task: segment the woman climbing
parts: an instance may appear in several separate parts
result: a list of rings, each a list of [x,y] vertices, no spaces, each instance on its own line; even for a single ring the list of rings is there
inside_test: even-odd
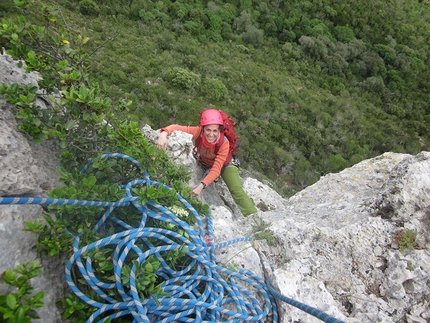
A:
[[[229,190],[233,198],[244,216],[258,212],[252,201],[243,189],[238,168],[232,161],[232,156],[230,150],[230,144],[228,139],[224,135],[223,129],[224,123],[220,111],[213,109],[208,109],[201,112],[200,126],[183,126],[174,124],[161,129],[157,146],[158,148],[167,149],[168,137],[175,130],[192,134],[195,146],[194,149],[194,155],[205,170],[205,176],[197,186],[193,189],[192,194],[197,197],[205,187],[209,185],[217,178],[221,175]]]

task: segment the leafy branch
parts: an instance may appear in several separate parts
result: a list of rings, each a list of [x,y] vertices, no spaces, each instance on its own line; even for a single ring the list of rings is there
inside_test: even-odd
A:
[[[42,267],[37,265],[39,261],[35,260],[32,262],[28,262],[22,265],[18,265],[14,270],[7,270],[1,274],[2,280],[7,284],[17,289],[17,291],[4,295],[0,295],[0,313],[5,321],[11,323],[24,323],[31,322],[32,319],[38,319],[39,315],[37,314],[36,309],[41,308],[45,305],[42,301],[45,292],[41,291],[33,294],[34,290],[31,284],[30,280],[40,274]]]

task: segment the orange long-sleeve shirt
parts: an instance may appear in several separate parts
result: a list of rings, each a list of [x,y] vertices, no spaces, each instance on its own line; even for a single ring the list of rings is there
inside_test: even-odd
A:
[[[229,151],[229,140],[224,140],[217,153],[215,153],[215,146],[209,149],[202,145],[198,149],[198,153],[207,160],[213,160],[213,164],[207,166],[211,167],[210,171],[206,177],[202,181],[206,186],[210,185],[221,173],[223,165],[227,158]],[[174,130],[180,131],[191,134],[194,142],[198,138],[202,131],[202,127],[198,126],[183,126],[174,124],[161,129],[160,132],[166,131],[170,135]]]

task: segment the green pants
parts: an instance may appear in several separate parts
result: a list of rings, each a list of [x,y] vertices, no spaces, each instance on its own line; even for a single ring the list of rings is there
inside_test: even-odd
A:
[[[235,202],[241,211],[244,216],[247,216],[256,212],[258,212],[252,201],[243,189],[241,181],[239,174],[239,171],[237,167],[233,165],[229,165],[222,171],[221,175],[229,190]]]

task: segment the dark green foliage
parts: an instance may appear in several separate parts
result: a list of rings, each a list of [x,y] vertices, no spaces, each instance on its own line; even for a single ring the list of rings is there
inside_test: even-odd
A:
[[[348,42],[354,39],[354,33],[352,29],[347,26],[336,26],[334,29],[334,34],[337,40],[343,42]]]
[[[81,0],[79,4],[79,10],[83,15],[92,16],[96,16],[100,13],[100,9],[99,7],[94,1],[90,0]]]
[[[428,35],[430,11],[423,3],[380,1],[369,3],[361,0],[341,2],[277,1],[254,3],[250,1],[158,1],[142,0],[120,1],[94,1],[100,9],[100,16],[91,22],[80,20],[78,2],[62,0],[60,6],[78,33],[91,39],[85,46],[94,53],[89,72],[115,102],[133,100],[127,107],[115,113],[123,118],[160,127],[170,123],[197,124],[199,111],[210,103],[219,106],[241,122],[239,152],[244,165],[280,181],[289,181],[288,186],[298,182],[298,188],[317,179],[321,174],[342,169],[364,159],[389,151],[414,153],[428,148],[430,111],[428,107],[429,79]],[[3,39],[12,39],[14,31],[6,28],[2,34]],[[302,168],[296,165],[308,161],[309,167]],[[385,133],[379,129],[393,129]],[[20,47],[23,56],[25,44]],[[39,60],[33,59],[35,67]]]
[[[262,46],[264,41],[264,32],[252,25],[247,27],[246,31],[242,34],[242,39],[245,43],[254,45],[256,47]]]
[[[8,16],[9,15],[18,13],[18,11],[15,5],[13,0],[4,0],[0,2],[0,18],[3,18]]]
[[[188,90],[192,88],[192,87],[196,85],[198,80],[197,75],[191,72],[181,68],[176,67],[171,69],[170,69],[166,75],[166,80],[170,82],[172,85],[182,89]]]
[[[210,79],[204,79],[201,88],[202,93],[208,97],[208,98],[217,100],[218,101],[225,98],[228,94],[228,90],[221,80],[214,78]]]
[[[4,271],[1,275],[2,281],[8,285],[14,287],[17,292],[11,292],[8,294],[0,295],[0,316],[2,322],[19,323],[28,323],[35,319],[39,319],[39,316],[36,310],[44,306],[42,300],[44,296],[44,292],[42,291],[35,293],[30,280],[36,277],[40,274],[42,267],[37,265],[39,261],[35,260],[32,263],[28,262],[22,265],[18,265],[15,269]]]

